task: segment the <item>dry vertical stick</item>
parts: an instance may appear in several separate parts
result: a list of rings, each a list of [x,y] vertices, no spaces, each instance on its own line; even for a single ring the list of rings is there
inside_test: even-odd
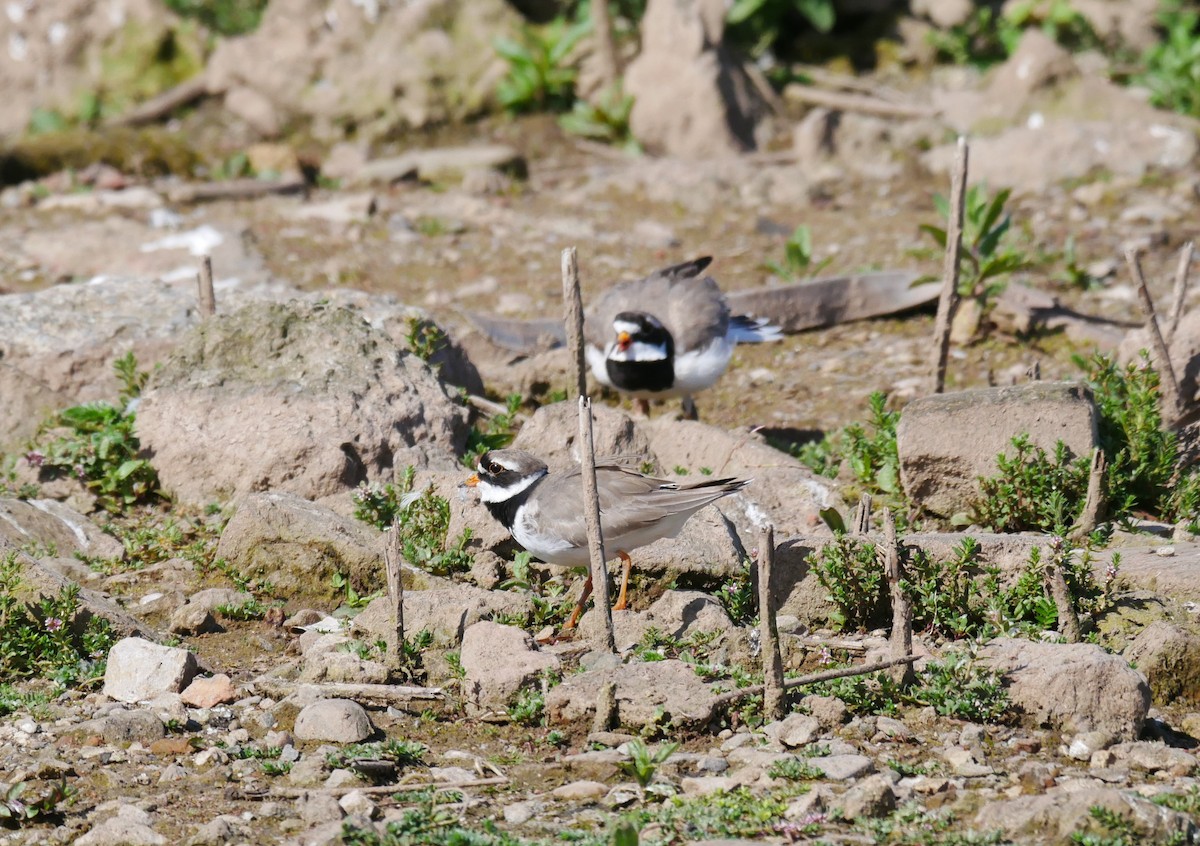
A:
[[[1165,423],[1171,423],[1179,417],[1180,410],[1178,381],[1174,372],[1167,347],[1159,327],[1154,304],[1147,287],[1140,263],[1140,257],[1137,248],[1131,247],[1125,253],[1127,263],[1134,278],[1147,328],[1153,347],[1153,355],[1160,380],[1160,388],[1163,404],[1162,413]]]
[[[890,508],[884,508],[882,515],[884,535],[885,574],[889,585],[893,615],[890,643],[890,653],[893,658],[911,655],[913,646],[913,614],[910,601],[901,584],[901,572],[899,546],[894,520]],[[902,684],[913,681],[913,670],[911,664],[900,664],[891,670],[892,680]]]
[[[1172,305],[1164,340],[1168,346],[1172,343],[1178,324],[1184,310],[1184,303],[1187,293],[1189,272],[1194,250],[1194,242],[1188,241],[1181,249],[1175,277]]]
[[[616,684],[610,681],[602,685],[596,703],[596,712],[593,719],[592,731],[596,733],[608,731],[616,725],[617,711]]]
[[[403,662],[404,627],[403,612],[403,588],[401,571],[402,561],[399,517],[393,520],[390,532],[386,540],[385,553],[385,564],[388,593],[395,639],[394,651],[391,657],[394,668],[400,668]]]
[[[949,212],[946,233],[946,250],[942,283],[934,329],[934,355],[932,381],[932,393],[943,393],[949,351],[951,323],[958,304],[958,286],[962,246],[962,236],[968,161],[968,147],[965,137],[960,135],[952,178]]]
[[[583,330],[583,312],[579,279],[576,248],[570,247],[562,251],[562,265],[564,317],[569,349],[572,355],[577,394],[580,398],[586,395],[586,375]]]
[[[1102,482],[1105,469],[1105,463],[1104,452],[1098,447],[1094,447],[1092,454],[1089,478],[1084,507],[1074,530],[1071,534],[1073,538],[1081,538],[1094,531],[1099,522],[1100,516],[1103,506]]]
[[[200,271],[198,277],[198,292],[199,308],[201,319],[215,315],[216,306],[211,257],[205,254],[201,259]]]
[[[764,672],[764,714],[770,721],[784,718],[784,679],[773,593],[774,536],[772,525],[767,525],[760,534],[758,554],[758,586],[760,621],[760,641]]]
[[[855,510],[853,517],[853,525],[851,529],[851,534],[859,537],[864,536],[869,532],[871,511],[872,503],[870,494],[862,492],[859,503]]]
[[[579,396],[581,469],[584,489],[584,505],[590,560],[590,569],[595,599],[595,606],[601,617],[604,640],[604,645],[611,654],[616,652],[612,615],[609,603],[610,590],[601,530],[600,511],[596,477],[592,423],[591,398]]]
[[[1056,538],[1052,542],[1050,557],[1046,564],[1044,572],[1046,583],[1057,609],[1060,631],[1069,643],[1078,643],[1081,639],[1080,625],[1073,606],[1070,592],[1061,567],[1062,541]]]

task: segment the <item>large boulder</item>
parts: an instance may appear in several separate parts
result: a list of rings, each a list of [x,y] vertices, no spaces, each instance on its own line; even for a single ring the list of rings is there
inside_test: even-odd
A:
[[[1016,435],[1027,434],[1032,444],[1052,455],[1057,442],[1062,439],[1073,457],[1088,456],[1097,444],[1097,424],[1095,407],[1089,390],[1081,384],[1066,382],[1034,382],[1016,386],[978,389],[927,396],[908,403],[896,428],[901,480],[905,493],[925,510],[946,517],[969,510],[980,495],[979,478],[997,474],[996,458],[1000,453],[1015,454],[1011,442]]]
[[[1155,702],[1165,705],[1183,700],[1200,701],[1200,637],[1172,623],[1160,620],[1150,624],[1124,649],[1123,656],[1145,675]]]
[[[459,120],[479,111],[487,103],[504,66],[491,44],[496,37],[517,30],[520,18],[503,0],[439,0],[399,4],[362,4],[349,0],[276,0],[268,4],[258,30],[246,36],[220,42],[207,67],[210,88],[232,93],[248,88],[256,97],[237,96],[256,105],[257,122],[263,130],[297,118],[311,121],[317,135],[341,138],[344,126],[353,125],[359,138],[376,138],[401,129]]]
[[[118,558],[124,555],[124,547],[114,536],[105,533],[89,519],[56,500],[23,500],[0,497],[0,537],[9,540],[13,546],[40,546],[48,556],[71,557],[78,553],[96,558]]]
[[[1075,734],[1092,731],[1104,732],[1119,740],[1135,740],[1139,735],[1150,705],[1150,689],[1143,675],[1129,666],[1125,659],[1105,652],[1101,647],[1091,644],[1062,644],[1034,642],[1000,637],[985,645],[978,655],[983,665],[1004,675],[1011,701],[1033,725]]]
[[[52,0],[12,5],[0,19],[0,41],[7,46],[0,54],[0,78],[5,79],[5,96],[0,104],[0,136],[16,136],[26,131],[36,110],[54,110],[66,115],[76,115],[85,95],[104,92],[105,102],[120,106],[155,94],[201,66],[204,38],[196,26],[184,25],[165,4],[151,0]]]
[[[610,683],[614,685],[618,720],[621,725],[635,729],[671,724],[678,727],[706,725],[714,715],[718,693],[698,676],[692,666],[679,660],[671,659],[658,662],[629,664],[572,675],[560,685],[551,689],[546,696],[546,712],[551,723],[573,722],[592,718],[603,689]]]
[[[756,148],[755,129],[770,109],[746,68],[722,45],[726,5],[722,0],[649,0],[641,23],[642,51],[624,73],[625,91],[635,99],[630,116],[630,130],[648,151],[689,158],[703,158],[744,152]]]
[[[363,522],[344,517],[325,507],[288,493],[270,492],[248,495],[241,501],[222,534],[216,553],[244,573],[261,577],[289,596],[300,594],[326,600],[334,598],[338,591],[331,583],[335,572],[347,576],[351,585],[362,594],[384,588],[382,534]]]
[[[1130,823],[1132,842],[1147,843],[1190,842],[1196,833],[1196,823],[1186,814],[1158,805],[1143,797],[1114,788],[1099,786],[1077,786],[1070,788],[1057,788],[1044,794],[997,800],[984,805],[974,817],[974,828],[981,831],[1001,830],[1011,842],[1047,844],[1065,846],[1080,842],[1080,836],[1089,834],[1098,841],[1112,834],[1092,813],[1092,808],[1103,808]]]
[[[490,591],[464,584],[452,584],[424,589],[414,585],[407,569],[405,573],[404,620],[406,636],[410,637],[423,631],[429,631],[433,638],[433,646],[453,648],[460,644],[466,630],[480,622],[501,617],[527,620],[533,612],[532,600],[528,594],[514,591]],[[390,606],[385,596],[373,601],[353,620],[352,631],[375,640],[383,639],[390,647],[394,637]],[[430,584],[439,583],[434,578]]]
[[[468,716],[477,716],[504,711],[521,688],[537,681],[544,672],[557,672],[562,664],[558,656],[542,652],[527,632],[515,627],[482,620],[469,627],[463,636],[461,654],[461,664],[466,674],[464,688]]]
[[[286,304],[256,304],[208,320],[187,335],[147,386],[138,410],[137,429],[144,451],[157,469],[164,488],[185,502],[202,503],[273,489],[312,499],[353,488],[363,481],[387,481],[403,465],[451,468],[466,442],[465,415],[425,362],[397,345],[350,310],[293,302]]]

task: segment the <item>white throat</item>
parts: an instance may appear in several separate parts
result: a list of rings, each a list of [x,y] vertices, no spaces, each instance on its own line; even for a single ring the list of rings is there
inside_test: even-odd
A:
[[[544,469],[532,475],[523,478],[506,487],[497,486],[481,478],[477,486],[480,492],[480,501],[486,503],[495,503],[507,501],[520,494],[546,475],[548,471]]]
[[[662,361],[668,357],[666,346],[647,343],[635,340],[626,350],[620,350],[615,342],[608,345],[607,358],[614,361],[629,362],[641,362]]]

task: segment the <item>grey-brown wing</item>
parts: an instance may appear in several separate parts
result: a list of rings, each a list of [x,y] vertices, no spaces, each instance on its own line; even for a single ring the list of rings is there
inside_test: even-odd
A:
[[[712,259],[702,258],[656,271],[644,278],[614,285],[601,294],[587,309],[585,325],[585,340],[591,345],[603,348],[611,339],[613,321],[619,313],[626,311],[642,311],[653,315],[661,321],[672,334],[677,348],[690,348],[715,334],[724,335],[728,326],[729,310],[714,279],[700,275]]]
[[[741,485],[730,480],[720,480],[697,485],[679,486],[669,481],[648,477],[620,467],[597,467],[597,474],[600,491],[601,515],[606,537],[618,537],[653,524],[676,514],[692,512],[720,498]]]

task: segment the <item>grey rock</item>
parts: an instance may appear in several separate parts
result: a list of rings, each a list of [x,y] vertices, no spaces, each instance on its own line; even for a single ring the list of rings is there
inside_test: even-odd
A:
[[[120,805],[115,815],[94,826],[85,834],[74,841],[79,846],[166,846],[167,838],[153,829],[149,815],[145,812],[132,805]]]
[[[979,653],[981,664],[1004,675],[1011,701],[1032,724],[1074,733],[1096,730],[1108,732],[1117,739],[1132,739],[1138,736],[1149,709],[1150,691],[1144,677],[1118,656],[1110,655],[1098,646],[1090,644],[1054,644],[999,638],[986,644]]]
[[[647,610],[645,616],[647,624],[652,625],[674,638],[683,639],[694,633],[724,632],[730,630],[733,624],[721,603],[711,595],[700,591],[685,591],[668,589]]]
[[[1138,741],[1115,744],[1111,749],[1118,762],[1138,770],[1149,772],[1169,771],[1171,775],[1186,776],[1192,774],[1200,763],[1195,755],[1181,749],[1168,746],[1161,742]]]
[[[504,615],[514,615],[523,619],[532,613],[532,601],[528,595],[512,591],[488,591],[468,585],[460,585],[422,590],[409,590],[406,580],[405,605],[404,610],[406,631],[415,632],[426,630],[432,634],[434,645],[453,648],[460,644],[467,628],[481,621]],[[390,643],[392,636],[390,608],[385,598],[376,599],[354,619],[351,632],[374,638],[381,638]]]
[[[223,846],[231,841],[236,836],[236,830],[229,820],[222,815],[199,827],[196,831],[186,842],[187,846]]]
[[[642,51],[627,67],[624,80],[625,92],[635,97],[629,123],[633,135],[648,151],[689,158],[707,158],[755,149],[755,129],[769,109],[745,68],[722,46],[725,6],[718,0],[649,0],[641,23]]]
[[[841,812],[841,816],[847,819],[883,817],[896,809],[897,803],[891,780],[886,774],[877,774],[866,778],[853,785],[838,799],[835,808]]]
[[[321,682],[367,684],[383,684],[388,680],[389,672],[386,666],[379,662],[360,658],[356,655],[346,651],[325,650],[305,655],[303,668],[298,681],[310,683]]]
[[[846,781],[857,778],[874,770],[874,765],[870,758],[859,754],[838,754],[811,758],[810,763],[821,770],[827,778],[837,781]]]
[[[306,794],[296,801],[301,819],[310,825],[314,825],[331,821],[340,820],[345,814],[336,796],[330,793],[314,791]]]
[[[519,628],[485,621],[476,623],[468,628],[463,637],[460,662],[467,675],[463,683],[468,716],[503,711],[520,689],[535,681],[546,671],[559,671],[562,661],[555,655],[542,652],[530,636]]]
[[[437,15],[423,7],[376,5],[340,9],[335,26],[324,19],[321,5],[310,0],[287,0],[267,9],[257,30],[244,36],[221,40],[208,61],[207,72],[213,91],[242,86],[251,88],[275,106],[284,122],[295,118],[312,125],[318,137],[328,140],[345,136],[337,127],[354,124],[360,130],[355,136],[369,141],[408,128],[455,122],[476,113],[491,99],[495,80],[504,67],[492,46],[495,39],[519,30],[520,16],[500,0],[465,3],[458,0],[437,6]]]
[[[544,810],[546,803],[536,800],[526,800],[505,805],[502,811],[505,822],[511,825],[520,825],[529,821]]]
[[[425,362],[406,351],[351,310],[292,302],[288,304],[252,304],[229,314],[219,314],[184,336],[144,390],[137,418],[137,430],[143,449],[152,458],[164,488],[186,502],[204,503],[272,489],[311,499],[350,490],[363,481],[386,481],[403,465],[453,467],[466,439],[464,414]],[[177,437],[181,428],[194,434],[185,440]]]
[[[116,745],[125,745],[135,742],[146,744],[166,736],[165,726],[156,715],[146,710],[137,709],[111,713],[102,720],[102,732],[105,742]]]
[[[363,741],[373,733],[374,729],[365,710],[356,702],[340,699],[324,699],[305,706],[297,716],[293,733],[298,740],[323,740],[341,743],[354,743]]]
[[[331,600],[338,596],[332,584],[332,576],[339,572],[347,576],[356,589],[365,594],[384,588],[381,534],[366,524],[340,515],[329,509],[290,493],[274,491],[246,496],[239,504],[218,543],[217,555],[233,563],[247,573],[261,574],[287,595],[313,595]]]
[[[776,740],[786,748],[793,749],[810,744],[820,733],[822,724],[814,717],[803,714],[790,714],[781,721],[764,726],[763,731],[765,735]]]
[[[711,687],[699,679],[692,668],[683,662],[673,659],[660,662],[632,664],[610,669],[595,670],[571,676],[547,693],[545,705],[550,724],[592,719],[600,692],[610,682],[615,685],[618,717],[621,725],[635,729],[667,719],[679,726],[706,724],[712,718],[716,695]]]
[[[1013,455],[1012,437],[1027,433],[1032,443],[1052,454],[1057,441],[1064,440],[1072,456],[1089,456],[1097,443],[1096,412],[1089,391],[1079,383],[1034,382],[1010,387],[979,389],[929,396],[912,401],[905,408],[897,428],[901,483],[906,493],[926,509],[943,517],[969,511],[980,495],[978,478],[997,474],[996,457],[1002,453]]]
[[[141,638],[130,637],[117,642],[109,652],[103,688],[105,695],[122,702],[133,702],[152,698],[161,693],[180,693],[198,672],[198,665],[195,656],[185,649],[161,646]]]
[[[222,628],[213,615],[207,608],[191,603],[187,603],[177,609],[172,613],[167,625],[168,630],[173,633],[183,635],[194,635],[220,631]]]
[[[519,152],[506,145],[492,144],[428,149],[410,151],[396,157],[377,159],[367,162],[354,174],[357,183],[392,183],[406,179],[443,183],[462,181],[465,175],[473,171],[496,171],[523,179],[527,173],[526,162]]]
[[[1155,702],[1163,704],[1181,701],[1200,701],[1200,637],[1174,624],[1164,621],[1156,621],[1147,626],[1121,653],[1145,675]]]
[[[125,555],[123,546],[114,536],[105,533],[88,518],[59,501],[48,499],[21,500],[0,497],[0,539],[6,539],[15,546],[38,545],[55,550],[56,555],[69,558],[77,553],[105,559],[121,558]]]
[[[837,728],[848,720],[850,715],[847,707],[843,701],[835,697],[811,694],[802,698],[799,704],[802,710],[806,710],[818,721],[823,729],[828,731]]]
[[[1196,824],[1186,815],[1154,804],[1147,799],[1117,789],[1102,787],[1084,787],[1072,790],[1057,788],[1043,794],[993,801],[981,808],[974,818],[974,827],[979,830],[1000,830],[1017,842],[1071,843],[1074,835],[1090,833],[1101,836],[1108,834],[1091,815],[1091,808],[1099,806],[1117,814],[1132,824],[1135,842],[1170,842],[1177,838],[1184,842],[1196,832]]]

